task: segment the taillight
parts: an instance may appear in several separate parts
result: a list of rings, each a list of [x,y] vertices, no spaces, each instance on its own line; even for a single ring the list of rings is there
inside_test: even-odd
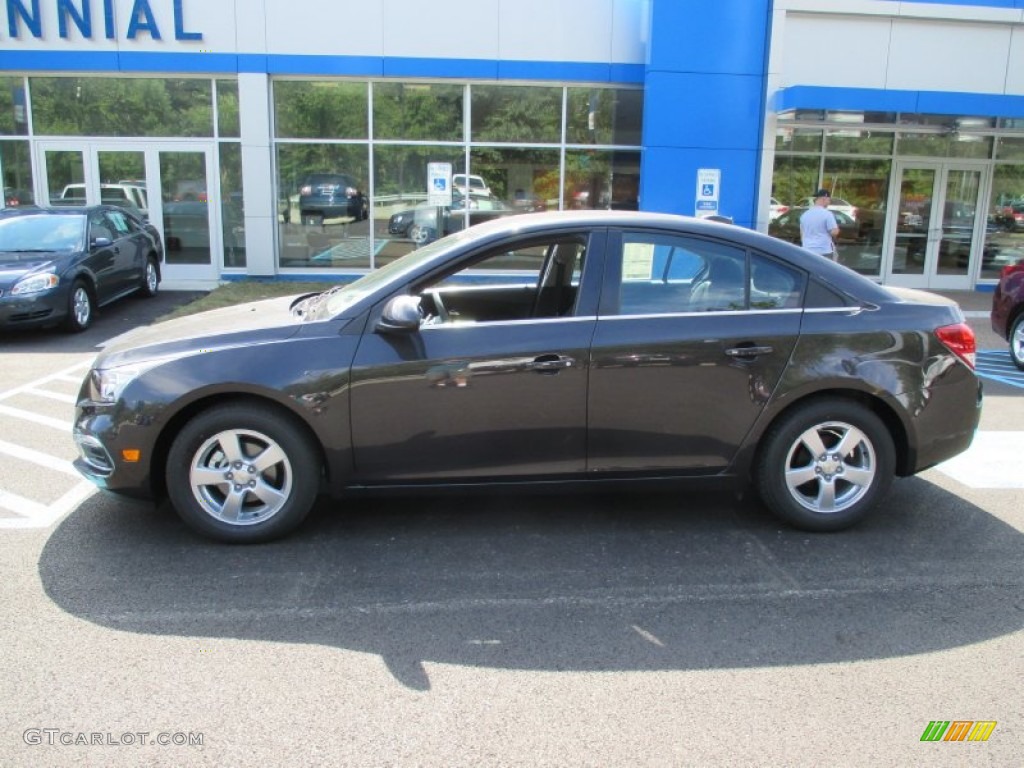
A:
[[[976,363],[976,338],[972,329],[966,323],[944,326],[935,330],[938,338],[945,346],[962,360],[973,370]]]
[[[300,188],[300,195],[307,196],[312,195],[312,187],[309,185],[305,185]]]
[[[1024,272],[1024,260],[1004,267],[1001,272],[1001,278],[1006,278],[1017,272]]]

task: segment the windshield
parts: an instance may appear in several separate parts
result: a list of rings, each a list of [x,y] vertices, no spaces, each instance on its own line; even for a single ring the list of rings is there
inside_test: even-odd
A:
[[[0,251],[17,251],[56,252],[81,250],[84,246],[86,217],[81,215],[38,215],[36,216],[14,216],[7,218],[0,218]]]
[[[330,316],[336,316],[377,290],[380,286],[413,272],[421,265],[429,261],[439,253],[475,235],[468,230],[463,230],[421,247],[398,259],[369,273],[352,283],[340,288],[332,289],[327,305],[327,311]]]

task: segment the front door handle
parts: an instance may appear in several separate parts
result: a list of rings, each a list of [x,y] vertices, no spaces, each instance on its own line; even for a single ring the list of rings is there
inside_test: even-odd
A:
[[[533,370],[539,373],[550,374],[556,373],[563,369],[571,368],[576,362],[570,357],[553,354],[548,354],[539,356],[525,366],[529,370]]]
[[[725,350],[725,354],[733,358],[743,359],[754,358],[765,354],[769,354],[773,352],[773,347],[769,346],[758,346],[750,345],[731,348]]]

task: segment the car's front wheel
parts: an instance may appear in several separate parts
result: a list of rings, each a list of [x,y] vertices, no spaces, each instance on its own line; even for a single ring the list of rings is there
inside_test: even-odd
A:
[[[227,543],[257,543],[281,537],[295,529],[306,517],[317,496],[321,471],[319,453],[313,441],[293,418],[267,405],[247,403],[216,407],[202,412],[190,420],[176,437],[168,454],[166,477],[169,496],[176,511],[185,523],[200,534]]]
[[[847,528],[861,521],[873,508],[891,484],[895,465],[895,449],[891,435],[879,417],[860,404],[838,399],[827,399],[807,404],[782,417],[766,434],[755,468],[755,478],[762,500],[778,516],[796,527],[811,531],[833,531]]]
[[[95,305],[92,294],[87,284],[81,279],[76,279],[73,283],[69,292],[67,313],[65,321],[65,328],[69,331],[77,333],[86,330],[92,323],[95,311]]]
[[[1016,367],[1021,370],[1024,370],[1024,312],[1014,322],[1009,337],[1009,349],[1011,358]]]

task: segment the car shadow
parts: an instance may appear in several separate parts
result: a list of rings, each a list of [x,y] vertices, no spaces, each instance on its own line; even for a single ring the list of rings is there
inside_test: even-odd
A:
[[[0,352],[51,353],[73,353],[94,351],[98,346],[115,337],[139,327],[149,325],[178,307],[205,295],[206,291],[160,291],[155,297],[144,298],[133,295],[120,300],[98,310],[91,327],[80,333],[68,333],[59,327],[28,329],[5,329],[0,337]]]
[[[363,499],[321,503],[296,535],[275,544],[241,547],[212,544],[191,534],[168,509],[95,495],[57,526],[41,554],[39,570],[46,593],[65,612],[105,627],[137,633],[317,644],[379,655],[397,680],[414,690],[430,689],[426,662],[551,671],[682,670],[816,664],[896,657],[957,647],[1018,631],[1024,624],[1021,571],[1024,537],[1010,526],[922,478],[897,481],[878,516],[843,534],[813,535],[778,526],[759,504],[719,492],[559,495],[478,495]]]

